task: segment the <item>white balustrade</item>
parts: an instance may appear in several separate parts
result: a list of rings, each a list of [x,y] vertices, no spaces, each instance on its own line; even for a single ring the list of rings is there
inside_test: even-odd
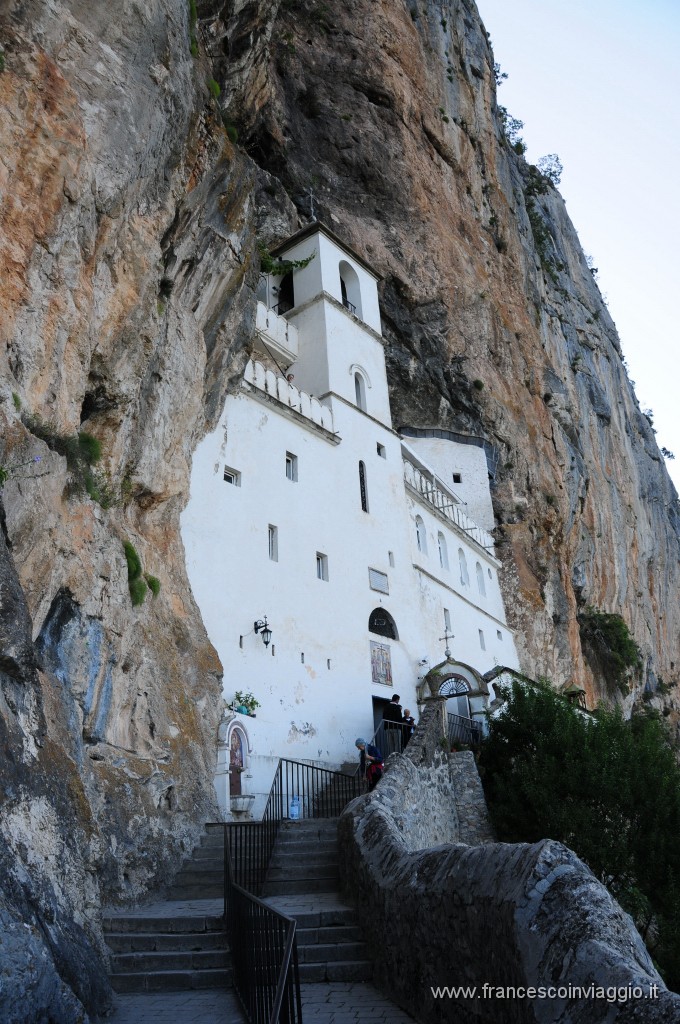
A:
[[[245,368],[244,379],[259,390],[264,392],[286,407],[290,408],[330,432],[335,433],[333,418],[331,410],[316,399],[287,381],[284,377],[278,375],[258,361],[249,360]]]
[[[421,470],[406,459],[403,460],[405,482],[418,492],[435,508],[448,519],[454,523],[482,547],[492,552],[494,543],[491,534],[479,527],[460,507],[456,505],[453,496],[447,493],[437,486],[434,480],[424,474]]]

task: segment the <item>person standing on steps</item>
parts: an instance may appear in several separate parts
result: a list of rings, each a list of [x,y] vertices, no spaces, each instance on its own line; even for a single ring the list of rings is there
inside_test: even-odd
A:
[[[365,739],[361,738],[357,738],[354,745],[360,750],[360,775],[366,779],[369,791],[373,790],[382,776],[383,772],[383,760],[381,752],[376,746],[367,743]]]
[[[403,717],[399,694],[393,694],[391,700],[383,709],[384,735],[388,754],[395,752],[400,752],[403,748],[403,735],[402,731]]]
[[[413,734],[416,725],[415,720],[411,714],[409,709],[404,709],[402,723],[403,745],[405,747]]]

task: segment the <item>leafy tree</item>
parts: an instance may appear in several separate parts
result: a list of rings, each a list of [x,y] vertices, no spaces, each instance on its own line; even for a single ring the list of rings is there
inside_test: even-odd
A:
[[[670,987],[680,987],[680,768],[661,719],[653,712],[642,713],[625,722],[619,710],[601,709],[586,717],[545,683],[524,686],[515,681],[503,712],[490,720],[490,733],[481,750],[480,763],[486,795],[500,840],[531,843],[547,837],[562,841],[578,854],[632,916]]]
[[[554,186],[558,186],[561,180],[561,176],[563,172],[563,165],[556,153],[552,153],[544,156],[538,160],[536,165],[541,174],[545,177],[549,179]]]

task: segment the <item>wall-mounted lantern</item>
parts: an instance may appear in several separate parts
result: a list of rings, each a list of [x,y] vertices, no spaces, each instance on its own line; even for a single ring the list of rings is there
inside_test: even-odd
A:
[[[264,619],[255,621],[254,624],[254,631],[257,635],[259,632],[266,649],[271,641],[272,631],[268,623],[266,615],[265,615]]]

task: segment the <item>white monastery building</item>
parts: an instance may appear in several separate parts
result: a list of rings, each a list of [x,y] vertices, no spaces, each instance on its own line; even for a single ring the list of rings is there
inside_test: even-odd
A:
[[[391,420],[376,276],[366,263],[322,224],[312,223],[275,250],[275,259],[299,264],[283,276],[262,277],[253,354],[238,393],[228,396],[217,430],[203,439],[194,455],[189,502],[181,520],[189,578],[205,624],[224,668],[224,698],[232,706],[236,691],[251,692],[261,704],[253,718],[229,709],[220,728],[216,789],[224,816],[246,809],[256,818],[263,808],[279,756],[332,767],[357,759],[355,737],[371,738],[393,691],[417,719],[423,677],[444,659],[459,682],[450,709],[465,717],[482,713],[489,691],[481,676],[498,666],[519,668],[513,635],[506,623],[490,529],[494,527],[484,442],[438,430],[394,430]]]

